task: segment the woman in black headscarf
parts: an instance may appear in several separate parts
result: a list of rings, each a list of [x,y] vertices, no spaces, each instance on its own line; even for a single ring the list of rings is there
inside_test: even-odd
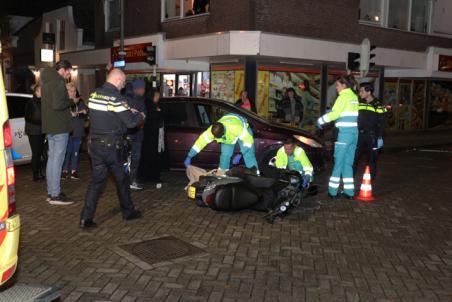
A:
[[[151,98],[146,101],[146,105],[147,113],[146,122],[144,126],[144,138],[142,146],[142,153],[138,173],[140,180],[144,182],[156,182],[158,189],[161,185],[162,181],[160,177],[161,169],[162,154],[165,150],[164,127],[164,122],[162,110],[159,106],[160,97],[160,93],[158,89],[156,89],[151,93]]]

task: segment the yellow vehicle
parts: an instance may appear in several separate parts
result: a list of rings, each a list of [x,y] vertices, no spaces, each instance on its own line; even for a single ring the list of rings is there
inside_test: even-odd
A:
[[[17,267],[20,224],[20,216],[16,213],[15,192],[15,173],[11,151],[12,147],[12,138],[8,118],[8,111],[2,73],[2,68],[0,64],[0,127],[2,128],[0,131],[0,287],[6,283],[14,274]]]

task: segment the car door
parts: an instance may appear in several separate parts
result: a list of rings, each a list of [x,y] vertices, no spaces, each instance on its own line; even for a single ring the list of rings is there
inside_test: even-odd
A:
[[[7,95],[7,99],[9,118],[10,125],[11,129],[11,133],[13,138],[13,149],[16,155],[21,157],[14,160],[14,164],[27,163],[31,160],[31,149],[29,144],[28,137],[25,133],[25,106],[29,98],[21,96],[17,96]]]
[[[172,100],[163,100],[160,104],[163,114],[165,126],[166,146],[166,150],[170,168],[183,168],[183,162],[190,148],[199,135],[200,130],[196,123],[193,115],[192,108],[186,101],[174,99]]]

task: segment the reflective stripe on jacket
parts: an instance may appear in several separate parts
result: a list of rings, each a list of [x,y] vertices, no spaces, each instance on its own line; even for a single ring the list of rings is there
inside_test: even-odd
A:
[[[244,147],[250,148],[254,145],[254,140],[252,135],[249,130],[249,126],[247,120],[241,116],[236,114],[227,114],[220,118],[217,122],[221,123],[224,127],[225,134],[220,138],[215,138],[211,131],[212,127],[211,126],[199,136],[189,153],[189,156],[192,157],[203,150],[208,144],[215,140],[217,143],[230,144],[235,144],[239,140],[243,142]]]
[[[287,155],[283,146],[277,151],[275,166],[280,169],[284,169],[295,170],[293,166],[293,162],[297,162],[301,163],[302,171],[298,171],[312,177],[313,173],[313,167],[304,150],[300,146],[296,146],[292,155],[290,156]]]
[[[331,112],[329,112],[320,117],[318,121],[320,125],[334,121],[336,121],[336,127],[340,129],[345,129],[350,128],[357,127],[358,111],[358,98],[354,92],[350,88],[346,88],[340,92],[338,97],[336,100]]]

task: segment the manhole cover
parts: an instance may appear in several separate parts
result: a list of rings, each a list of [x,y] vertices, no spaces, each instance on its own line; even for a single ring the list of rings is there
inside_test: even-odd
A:
[[[120,246],[120,248],[132,255],[149,264],[153,264],[166,261],[170,261],[179,258],[205,253],[205,251],[193,245],[187,243],[172,236],[167,236],[146,241]]]

